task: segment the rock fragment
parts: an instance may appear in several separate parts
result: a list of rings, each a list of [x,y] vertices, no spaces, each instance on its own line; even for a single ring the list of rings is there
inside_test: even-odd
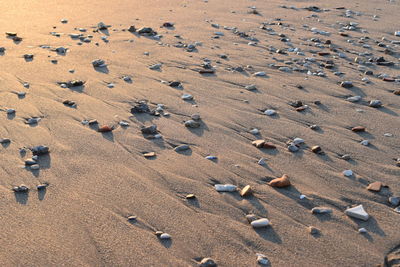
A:
[[[369,215],[368,214],[364,209],[362,205],[358,205],[358,206],[351,208],[349,208],[345,210],[345,214],[349,216],[350,217],[356,218],[361,220],[366,221],[369,219]]]
[[[283,187],[287,187],[291,185],[290,181],[288,177],[288,175],[284,174],[282,177],[271,180],[268,184],[269,185],[272,187],[283,188]]]

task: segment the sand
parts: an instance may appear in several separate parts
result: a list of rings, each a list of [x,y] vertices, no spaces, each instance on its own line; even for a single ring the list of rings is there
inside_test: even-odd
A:
[[[388,203],[388,196],[400,194],[400,170],[393,159],[400,157],[400,97],[391,92],[400,89],[399,83],[386,82],[376,76],[381,72],[398,78],[399,48],[389,42],[400,39],[393,34],[400,29],[398,18],[400,6],[397,1],[273,1],[221,0],[197,1],[158,0],[38,1],[3,0],[0,21],[1,45],[7,49],[0,58],[0,108],[16,108],[15,116],[0,112],[0,138],[11,138],[11,144],[0,147],[0,247],[1,266],[197,266],[202,258],[210,257],[220,266],[258,266],[256,253],[263,253],[273,266],[383,266],[385,256],[400,244],[399,216]],[[291,66],[282,62],[296,58],[314,57],[312,51],[330,51],[309,45],[309,38],[328,39],[342,51],[370,52],[396,64],[391,67],[372,65],[374,76],[365,76],[354,61],[356,55],[346,52],[348,59],[331,58],[335,53],[316,59],[333,59],[336,69],[324,69],[326,78],[298,72],[287,73],[267,65]],[[300,47],[305,55],[271,53],[269,47],[288,48],[287,44],[260,28],[261,22],[276,22],[277,17],[290,26],[268,25],[278,33],[284,33],[294,47]],[[21,157],[19,148],[46,144],[52,152],[39,158],[40,171],[31,171],[23,166],[30,154]],[[154,104],[163,104],[169,116],[133,115],[130,111],[137,100],[145,99]],[[386,37],[395,54],[388,55],[371,40],[369,49],[347,43],[348,38],[358,41],[363,35],[376,40]],[[239,189],[251,185],[253,195],[243,199],[238,192],[216,192],[214,184],[235,184]],[[365,222],[344,215],[347,207],[362,204],[370,218]],[[164,37],[158,40],[125,31],[131,26],[152,28]],[[340,36],[338,22],[355,21],[368,32],[348,31],[349,37]],[[271,225],[263,229],[252,229],[245,216],[251,213],[269,220]],[[117,127],[110,133],[100,133],[81,122],[86,119],[97,119],[99,123]],[[80,45],[67,34],[80,32],[74,28],[87,28],[85,35],[93,35],[93,42]],[[140,132],[141,126],[156,124],[162,139],[146,139]],[[274,189],[266,183],[284,174],[290,178],[291,187]],[[222,27],[235,27],[259,39],[256,46],[248,45],[249,41]],[[202,75],[197,72],[204,58],[209,58],[216,71],[214,75]],[[182,123],[198,112],[202,117],[200,129],[188,129]],[[62,88],[57,82],[76,79],[86,80],[84,88]],[[297,137],[306,141],[296,153],[289,152],[285,143]],[[259,138],[275,143],[277,149],[258,149],[250,143]],[[187,44],[201,42],[194,53],[172,46],[180,41]],[[287,103],[299,99],[310,108],[299,113]],[[334,211],[327,215],[314,215],[309,210],[320,206],[329,207]],[[378,193],[366,190],[368,184],[377,181],[387,185]],[[108,64],[106,70],[94,70],[91,61],[101,58]],[[41,47],[41,45],[69,48],[65,56]],[[4,35],[9,31],[16,32],[24,39],[16,44]],[[304,24],[331,32],[330,36],[313,34]],[[100,21],[112,26],[104,33],[92,32]],[[12,188],[23,183],[30,188],[29,193],[13,193]],[[163,241],[153,234],[156,230],[171,234],[171,240]],[[300,8],[313,5],[331,10],[315,13]],[[384,106],[378,109],[368,107],[368,100],[380,99]],[[187,143],[191,149],[181,153],[174,152],[173,147]],[[347,19],[342,16],[346,9],[363,13]],[[346,101],[347,96],[362,95],[363,101],[356,103]],[[26,125],[25,118],[42,117],[37,125]],[[163,81],[181,81],[182,88],[168,87]],[[361,125],[368,130],[364,133],[351,132],[350,128]],[[309,149],[316,144],[326,153],[320,156]],[[344,80],[353,81],[354,87],[347,89],[339,85]],[[278,115],[268,117],[262,111],[269,108],[276,110]],[[65,106],[62,102],[67,99],[76,101],[76,108]],[[183,101],[180,96],[185,93],[193,95],[194,101]],[[35,186],[46,181],[49,185],[47,189],[38,191]],[[149,70],[149,65],[162,63],[161,71]],[[174,29],[159,28],[165,22],[174,22]],[[34,54],[32,62],[24,61],[23,54]],[[237,73],[228,68],[242,66],[246,71]],[[253,77],[257,71],[266,71],[267,77]],[[256,84],[257,91],[248,91],[243,86]],[[310,225],[321,232],[316,236],[309,233]],[[156,152],[156,157],[146,159],[144,152]],[[356,174],[346,178],[342,172],[350,169]],[[257,127],[262,134],[255,136],[248,131]],[[132,76],[132,84],[121,80],[124,75]],[[339,157],[348,153],[353,160],[345,161]],[[129,127],[118,126],[121,119],[130,123]],[[266,158],[266,166],[256,164],[261,157]],[[15,92],[26,92],[26,98],[18,98]],[[371,141],[369,147],[359,144],[364,139]],[[188,200],[184,197],[192,192],[196,200]],[[248,13],[254,5],[260,14]],[[308,127],[315,124],[321,128],[317,132]],[[225,35],[214,40],[215,32],[221,32]],[[343,77],[333,75],[334,71],[345,72]],[[136,222],[126,220],[131,215],[137,216]],[[204,159],[209,155],[215,155],[219,160]],[[368,231],[365,235],[357,232],[362,227]],[[299,10],[279,7],[295,5]],[[371,83],[361,82],[362,77],[368,77]],[[220,29],[213,28],[210,23],[219,23]],[[108,88],[106,83],[115,83],[115,88]],[[50,32],[59,32],[61,37],[52,36]],[[108,34],[109,43],[100,39]],[[305,18],[316,13],[319,18]]]

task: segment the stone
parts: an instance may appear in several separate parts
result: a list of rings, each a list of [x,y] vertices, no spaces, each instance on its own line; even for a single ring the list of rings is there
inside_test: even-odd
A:
[[[258,77],[262,77],[266,76],[266,73],[262,71],[254,73],[254,76]]]
[[[245,216],[247,221],[250,223],[258,219],[256,215],[254,214],[248,214]]]
[[[358,231],[360,234],[364,234],[369,232],[364,228],[359,228]]]
[[[312,152],[313,152],[317,154],[321,154],[322,152],[322,150],[320,146],[314,146],[311,148]]]
[[[362,205],[358,205],[358,206],[351,208],[349,208],[345,210],[345,214],[349,216],[350,217],[356,218],[361,220],[366,221],[369,219],[369,215],[368,214],[364,209]]]
[[[266,165],[266,159],[264,158],[260,158],[262,159],[259,159],[257,163],[260,165]]]
[[[369,104],[370,107],[378,108],[382,106],[382,102],[379,100],[371,100]]]
[[[95,59],[97,60],[93,60],[92,63],[93,67],[96,68],[100,68],[105,67],[107,66],[104,60],[100,59]]]
[[[247,185],[240,191],[240,195],[243,197],[244,197],[248,196],[252,194],[252,190],[250,186],[251,185]]]
[[[198,122],[194,120],[189,120],[184,122],[185,127],[192,128],[199,128],[201,126],[200,122]]]
[[[360,96],[351,96],[353,97],[348,97],[346,100],[350,102],[356,102],[360,101],[362,97]]]
[[[357,127],[353,127],[351,130],[354,132],[365,132],[366,130],[366,128],[362,126],[355,126]]]
[[[250,130],[250,133],[254,135],[256,135],[260,133],[260,131],[258,129],[254,128]]]
[[[31,149],[31,150],[34,156],[35,155],[40,155],[38,156],[48,154],[50,152],[48,147],[47,146],[39,145],[40,146],[36,146],[32,148]]]
[[[137,216],[133,215],[129,216],[128,216],[127,220],[130,221],[136,221],[137,220]]]
[[[132,114],[139,113],[150,113],[150,109],[147,103],[145,102],[147,101],[139,101],[133,106],[135,107],[131,108],[131,112]]]
[[[156,153],[154,152],[147,152],[149,153],[144,153],[143,155],[145,158],[149,158],[157,156],[156,155]]]
[[[348,88],[352,88],[353,87],[353,83],[350,81],[344,81],[340,83],[341,87]]]
[[[188,194],[188,196],[187,194],[185,198],[188,199],[194,199],[197,197],[193,194]]]
[[[296,145],[296,146],[304,143],[305,141],[303,139],[299,138],[294,138],[294,141],[293,139],[292,144]]]
[[[100,127],[99,126],[98,132],[103,132],[101,133],[109,132],[113,131],[113,127],[108,125],[104,125]]]
[[[36,186],[37,190],[41,191],[39,190],[44,190],[50,185],[47,183],[43,183],[38,185],[37,184],[37,188]]]
[[[398,197],[389,197],[389,198],[388,200],[391,205],[396,206],[400,205],[400,196],[396,196]]]
[[[7,144],[11,143],[11,140],[8,138],[0,138],[0,144]]]
[[[29,188],[26,186],[22,184],[19,186],[17,186],[13,187],[13,191],[17,193],[24,193],[29,191]]]
[[[276,114],[277,112],[275,110],[271,109],[268,109],[264,111],[264,114],[268,116],[272,116]]]
[[[29,168],[32,170],[39,170],[40,168],[39,164],[32,164],[34,165],[30,165]]]
[[[350,160],[351,158],[351,156],[347,154],[345,154],[341,156],[341,159],[346,160]]]
[[[343,170],[343,175],[347,177],[349,177],[353,175],[353,171],[351,170],[345,170],[344,172]]]
[[[183,151],[188,150],[190,149],[189,145],[183,144],[182,145],[176,146],[174,149],[174,151],[179,152]]]
[[[143,126],[141,129],[142,134],[157,134],[157,127],[156,125],[152,125],[150,126]]]
[[[374,182],[370,184],[367,186],[367,190],[371,191],[378,192],[380,191],[382,186],[383,186],[382,183],[383,182],[376,181],[378,182]]]
[[[367,146],[369,145],[369,141],[367,140],[363,140],[359,143],[362,145]]]
[[[255,220],[250,223],[253,228],[261,228],[266,227],[270,225],[270,221],[268,219],[264,218],[260,218],[260,219]]]
[[[235,192],[237,190],[237,186],[230,184],[217,184],[213,187],[215,187],[216,191],[221,192]]]
[[[311,209],[311,213],[314,214],[326,214],[331,213],[334,211],[330,208],[324,207],[315,207]]]
[[[319,229],[315,227],[311,226],[309,226],[308,229],[310,234],[312,235],[316,235],[320,233]]]
[[[287,187],[291,185],[290,181],[287,175],[285,173],[282,177],[278,178],[276,178],[272,180],[268,183],[269,186],[274,187],[280,188]]]
[[[267,265],[269,264],[269,260],[268,259],[265,255],[258,253],[256,254],[257,258],[257,263],[261,265]]]
[[[249,91],[253,91],[257,89],[256,85],[252,84],[250,85],[245,86],[245,89]]]
[[[216,156],[209,155],[209,156],[204,157],[209,160],[216,160],[219,158]]]
[[[217,267],[217,264],[213,259],[209,258],[203,258],[200,262],[199,267]]]
[[[164,240],[171,239],[171,236],[167,233],[162,233],[159,237],[159,238]]]
[[[193,96],[189,94],[183,94],[181,97],[182,99],[188,101],[193,100]]]
[[[290,145],[289,143],[288,150],[288,151],[293,152],[297,152],[299,149],[299,147],[298,147],[292,143]]]

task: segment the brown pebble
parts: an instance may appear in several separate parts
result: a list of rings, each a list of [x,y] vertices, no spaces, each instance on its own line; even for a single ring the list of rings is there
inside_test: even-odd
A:
[[[287,175],[285,173],[282,177],[271,180],[268,184],[269,185],[273,187],[284,188],[282,187],[287,187],[291,185],[290,181]]]
[[[374,182],[368,185],[367,190],[371,191],[378,192],[381,190],[382,184],[381,182],[377,181],[378,182]]]
[[[331,54],[328,52],[318,52],[318,55],[321,56],[326,56]]]
[[[240,191],[240,195],[243,197],[244,197],[248,196],[252,194],[252,190],[250,186],[251,185],[247,185]]]
[[[366,128],[362,126],[355,126],[357,127],[353,127],[351,130],[354,132],[365,132]]]
[[[203,69],[199,70],[199,73],[202,74],[211,74],[215,73],[215,70],[211,69]]]
[[[109,132],[113,131],[113,127],[111,127],[107,125],[105,125],[101,126],[98,130],[98,132]]]
[[[395,90],[393,93],[396,95],[400,95],[400,90]]]
[[[297,110],[295,111],[300,112],[305,110],[308,108],[306,106],[302,106],[295,109]]]
[[[266,142],[265,140],[259,139],[261,140],[256,140],[251,143],[258,148],[260,148],[275,149],[276,147],[276,146],[270,142]]]
[[[394,78],[386,77],[385,78],[384,76],[383,81],[389,82],[393,82],[396,80]]]

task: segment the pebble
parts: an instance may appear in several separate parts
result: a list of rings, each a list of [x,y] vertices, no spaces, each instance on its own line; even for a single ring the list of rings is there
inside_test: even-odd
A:
[[[8,138],[0,138],[0,144],[7,144],[11,143],[11,140]]]
[[[160,63],[159,63],[149,66],[149,69],[154,70],[160,70],[162,66],[162,64]]]
[[[184,122],[185,127],[192,128],[198,128],[202,125],[200,123],[194,120],[189,120]]]
[[[249,85],[245,86],[245,89],[249,91],[253,91],[258,89],[257,88],[256,85],[252,84],[253,85]]]
[[[146,126],[148,127],[143,126],[141,129],[141,132],[144,134],[156,134],[157,132],[157,126],[155,125],[150,125],[152,126]]]
[[[174,148],[174,151],[178,152],[188,150],[190,149],[189,145],[183,144],[181,145],[180,145]]]
[[[167,239],[171,239],[171,236],[167,233],[163,233],[158,237],[161,239],[166,240]]]
[[[366,130],[366,128],[362,126],[355,126],[357,127],[353,127],[351,130],[354,132],[365,132]]]
[[[204,157],[209,160],[216,160],[219,158],[216,156],[210,156],[212,155]]]
[[[193,96],[189,94],[184,94],[180,97],[184,100],[188,100],[187,101],[193,100]]]
[[[291,185],[290,181],[288,177],[288,175],[284,174],[282,177],[278,178],[276,178],[272,180],[267,184],[272,187],[276,187],[280,188],[287,187]]]
[[[351,170],[345,170],[344,172],[343,170],[343,175],[347,177],[349,177],[353,175],[353,171]]]
[[[256,140],[252,142],[252,146],[253,145],[258,148],[275,149],[276,147],[275,145],[269,142],[266,142],[265,140],[259,139],[261,140]]]
[[[293,152],[297,152],[299,150],[298,146],[297,146],[292,143],[290,145],[289,143],[288,150],[288,151]]]
[[[369,141],[367,140],[363,140],[359,143],[362,145],[367,146],[369,145]]]
[[[314,214],[324,214],[331,213],[334,211],[330,208],[322,207],[315,207],[311,209],[311,213]]]
[[[254,73],[254,76],[258,77],[262,77],[266,76],[266,73],[262,71]]]
[[[358,205],[358,206],[351,208],[349,208],[345,210],[345,214],[351,217],[359,219],[366,221],[369,219],[369,215],[367,213],[364,209],[362,205]]]
[[[257,163],[260,165],[266,165],[266,159],[264,158],[260,158],[262,159],[259,159]]]
[[[30,169],[33,170],[39,170],[40,168],[41,167],[37,164],[32,164],[34,165],[30,165]]]
[[[271,109],[268,109],[264,111],[264,114],[270,116],[272,116],[276,114],[277,112],[275,110]]]
[[[261,265],[267,265],[269,264],[269,260],[265,255],[258,253],[256,254],[257,258],[257,263]]]
[[[382,102],[379,100],[371,100],[369,104],[370,107],[378,108],[382,106]]]
[[[367,190],[371,191],[378,192],[380,191],[382,186],[382,182],[376,181],[378,182],[374,182],[372,183],[367,186]]]
[[[266,227],[270,225],[270,221],[266,218],[261,218],[256,220],[255,220],[250,223],[253,228],[261,228]]]
[[[320,233],[319,229],[313,226],[309,226],[308,229],[310,234],[312,235],[316,235]]]
[[[250,130],[250,133],[254,135],[256,135],[260,133],[260,131],[258,129],[254,128]]]
[[[389,197],[389,198],[388,200],[391,205],[396,206],[400,205],[400,196],[395,196],[397,197]]]
[[[299,138],[294,138],[294,141],[293,139],[292,144],[297,145],[303,144],[305,141],[303,139]]]
[[[133,215],[129,216],[128,216],[127,220],[130,221],[136,221],[137,220],[137,216]]]
[[[37,187],[37,190],[42,190],[46,189],[49,185],[48,183],[44,183],[37,185],[36,189]]]
[[[114,130],[114,129],[113,127],[106,125],[102,125],[104,126],[99,127],[98,132],[103,132],[101,133],[110,132]]]
[[[40,146],[36,146],[31,149],[31,150],[34,156],[35,155],[39,155],[37,156],[48,154],[50,152],[48,147],[47,146],[39,145]]]
[[[194,199],[197,197],[193,194],[188,194],[188,196],[187,194],[185,198],[188,199]]]
[[[28,192],[29,190],[30,189],[26,186],[22,184],[23,185],[13,187],[13,191],[19,193]]]
[[[200,262],[199,267],[217,267],[217,264],[213,259],[209,258],[203,258]]]
[[[215,187],[216,191],[221,192],[235,192],[237,190],[237,186],[230,184],[217,184],[213,187]]]
[[[149,153],[144,153],[143,155],[145,158],[149,158],[157,156],[156,155],[156,153],[154,152],[147,152]]]
[[[342,83],[341,81],[341,86],[345,88],[352,88],[353,87],[353,83],[350,81],[343,81]]]
[[[252,194],[252,190],[250,186],[251,185],[247,185],[240,191],[240,195],[243,197],[244,197],[248,196]]]
[[[358,231],[360,234],[364,234],[369,232],[364,228],[359,228]]]
[[[92,63],[93,67],[98,68],[106,67],[107,66],[104,60],[100,59],[95,59],[97,60],[93,60]]]
[[[313,152],[317,154],[321,154],[322,152],[322,150],[320,146],[314,146],[311,148],[312,152]]]

